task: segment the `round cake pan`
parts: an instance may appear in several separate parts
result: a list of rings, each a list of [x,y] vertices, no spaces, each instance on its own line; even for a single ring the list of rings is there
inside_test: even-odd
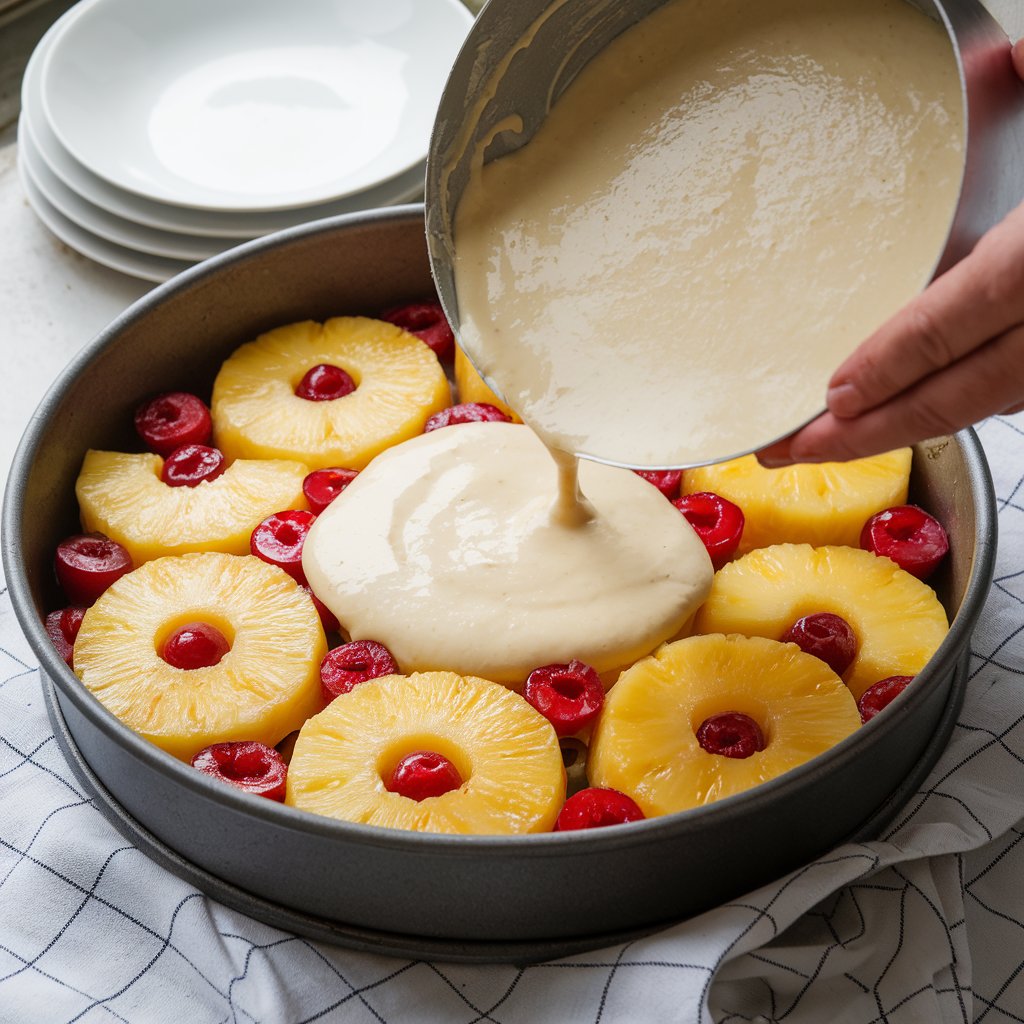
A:
[[[254,917],[264,908],[325,925],[332,940],[357,946],[373,935],[377,950],[404,953],[416,948],[460,958],[525,959],[664,925],[712,907],[803,864],[893,812],[913,779],[935,759],[958,700],[956,673],[991,581],[995,544],[995,500],[979,441],[970,430],[917,446],[912,495],[945,522],[953,550],[936,583],[953,625],[933,659],[897,703],[826,754],[756,789],[694,811],[599,830],[514,837],[428,835],[380,829],[318,817],[236,791],[178,762],[125,727],[84,689],[53,648],[43,628],[44,613],[63,604],[53,576],[53,551],[61,538],[80,529],[73,486],[87,447],[137,451],[131,417],[138,401],[158,390],[189,389],[206,398],[219,364],[236,346],[275,326],[303,319],[373,312],[432,293],[421,205],[323,220],[252,242],[195,267],[141,299],[82,351],[53,386],[30,423],[14,460],[3,508],[2,557],[15,612],[56,694],[70,742],[124,821],[135,822],[149,852],[165,851],[195,872],[193,880],[217,879],[216,894],[244,893]],[[601,884],[581,889],[580,879],[599,879]]]

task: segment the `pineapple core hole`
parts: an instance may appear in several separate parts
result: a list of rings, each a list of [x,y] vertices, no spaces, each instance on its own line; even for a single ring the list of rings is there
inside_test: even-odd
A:
[[[725,694],[712,700],[702,700],[689,710],[689,723],[694,739],[698,741],[698,733],[707,720],[724,714],[736,714],[751,719],[760,731],[765,749],[772,744],[771,718],[768,709],[758,702],[740,698],[739,694]]]
[[[160,658],[169,638],[185,625],[198,622],[204,623],[219,631],[227,642],[229,650],[233,647],[235,638],[235,629],[229,620],[221,614],[210,609],[192,609],[183,612],[177,613],[159,626],[154,635],[154,649]]]
[[[472,762],[462,747],[448,739],[435,734],[421,733],[411,733],[392,741],[380,754],[377,761],[377,770],[383,783],[390,778],[396,767],[405,757],[418,751],[428,751],[440,754],[454,765],[465,784],[472,777]]]

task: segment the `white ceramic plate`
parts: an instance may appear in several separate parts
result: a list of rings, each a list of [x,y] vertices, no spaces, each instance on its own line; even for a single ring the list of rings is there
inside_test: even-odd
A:
[[[148,254],[192,261],[208,258],[239,243],[238,239],[206,237],[172,233],[136,224],[108,212],[88,202],[68,187],[49,169],[36,150],[22,120],[19,124],[18,139],[19,157],[22,162],[22,170],[46,201],[58,212],[87,231],[120,246]]]
[[[159,230],[194,235],[249,239],[292,226],[299,222],[422,199],[425,167],[422,163],[380,186],[334,202],[285,211],[242,213],[203,211],[156,202],[124,191],[92,173],[67,152],[47,124],[42,102],[41,75],[42,63],[52,41],[62,29],[66,13],[43,37],[32,54],[25,71],[22,88],[22,127],[42,160],[66,186],[90,203],[124,219]]]
[[[68,152],[94,173],[122,189],[162,202],[220,211],[271,211],[326,202],[373,187],[423,162],[443,85],[473,17],[459,0],[303,0],[300,6],[269,0],[84,0],[68,13],[44,55],[41,74],[44,117]]]
[[[131,276],[154,282],[162,282],[193,265],[189,262],[141,253],[117,245],[90,233],[63,215],[50,204],[34,184],[25,169],[23,159],[19,157],[18,166],[20,179],[31,207],[45,226],[61,241],[74,250],[98,263]]]

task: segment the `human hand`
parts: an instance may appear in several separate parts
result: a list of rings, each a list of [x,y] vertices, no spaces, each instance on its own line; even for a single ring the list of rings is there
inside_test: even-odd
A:
[[[868,338],[832,375],[827,395],[827,412],[794,434],[757,454],[766,467],[800,462],[838,461],[874,454],[961,429],[991,415],[1024,410],[1024,202],[980,240],[972,252],[938,279]],[[1013,49],[1014,66],[1024,81],[1024,43],[1022,39]]]

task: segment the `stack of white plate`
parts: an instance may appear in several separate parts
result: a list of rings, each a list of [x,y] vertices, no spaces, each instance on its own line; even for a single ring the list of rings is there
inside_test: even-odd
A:
[[[445,80],[473,17],[459,0],[227,0],[83,0],[54,24],[35,49],[24,76],[19,137],[19,171],[30,204],[49,229],[70,247],[106,266],[157,282],[244,240],[321,217],[420,199],[429,137]]]

